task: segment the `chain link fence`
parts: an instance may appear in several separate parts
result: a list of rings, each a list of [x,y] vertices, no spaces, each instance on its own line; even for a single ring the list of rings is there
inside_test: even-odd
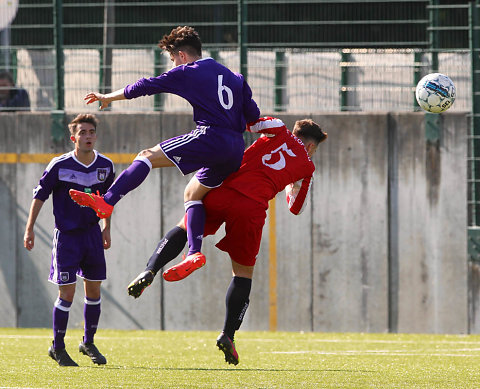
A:
[[[259,105],[264,112],[281,111],[296,112],[417,110],[413,90],[420,76],[429,72],[436,66],[453,79],[460,94],[452,110],[469,110],[470,70],[468,31],[468,10],[464,2],[435,9],[436,1],[417,0],[388,2],[382,1],[304,1],[291,0],[155,1],[88,0],[80,2],[69,0],[25,0],[19,2],[17,15],[10,26],[1,32],[0,69],[11,72],[17,87],[26,89],[30,97],[31,109],[35,111],[65,110],[72,111],[87,111],[91,109],[84,104],[83,97],[87,92],[95,90],[107,91],[119,89],[141,77],[155,76],[171,67],[168,56],[160,52],[156,45],[162,36],[178,25],[192,25],[198,30],[204,43],[204,56],[211,56],[232,69],[246,75]],[[112,106],[112,111],[190,111],[190,106],[177,96],[164,95],[117,103]],[[432,25],[441,24],[437,29],[438,64],[432,60]]]

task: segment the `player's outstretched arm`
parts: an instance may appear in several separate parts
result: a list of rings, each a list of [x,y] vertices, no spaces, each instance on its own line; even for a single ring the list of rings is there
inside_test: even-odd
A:
[[[124,88],[115,91],[107,94],[102,94],[98,92],[88,92],[84,99],[88,105],[89,104],[99,101],[101,102],[100,110],[107,108],[112,101],[125,100],[126,98],[124,94]]]
[[[35,237],[34,230],[34,226],[39,213],[44,203],[44,202],[38,199],[33,199],[31,205],[29,215],[27,221],[24,237],[24,247],[29,251],[33,249],[34,245]]]

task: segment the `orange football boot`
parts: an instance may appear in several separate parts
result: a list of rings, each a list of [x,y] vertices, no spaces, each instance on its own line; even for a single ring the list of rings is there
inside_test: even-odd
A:
[[[97,194],[90,193],[86,193],[78,190],[70,189],[69,192],[71,199],[81,206],[87,206],[93,209],[96,213],[98,217],[102,219],[110,217],[113,211],[114,207],[104,201],[103,197],[102,197],[97,190]]]
[[[179,281],[185,278],[198,269],[202,267],[206,264],[206,258],[202,253],[198,252],[185,257],[184,255],[183,261],[176,265],[175,265],[163,272],[163,278],[167,281],[173,282],[174,281]]]

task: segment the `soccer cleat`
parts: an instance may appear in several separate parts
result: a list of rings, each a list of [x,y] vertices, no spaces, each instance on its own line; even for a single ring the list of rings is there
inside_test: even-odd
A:
[[[64,349],[55,350],[53,346],[53,341],[52,344],[49,348],[48,351],[48,355],[57,362],[59,366],[78,366],[78,364],[74,361],[71,358],[64,347]]]
[[[136,298],[140,297],[144,290],[153,282],[155,275],[150,269],[141,273],[129,284],[127,288],[128,290],[128,294]]]
[[[187,277],[193,272],[198,269],[204,266],[206,262],[205,256],[202,253],[198,252],[193,254],[192,254],[183,259],[183,261],[176,265],[166,270],[163,274],[163,278],[167,281],[173,282],[174,281],[179,281]]]
[[[97,190],[97,194],[90,193],[86,193],[78,190],[70,189],[69,192],[71,199],[81,206],[87,206],[93,209],[96,213],[98,217],[102,219],[110,217],[113,211],[114,207],[104,201],[103,197],[99,195],[99,193]]]
[[[84,353],[82,354],[86,355],[91,358],[92,362],[99,365],[107,363],[106,359],[99,351],[96,346],[92,343],[87,343],[81,342],[79,345],[79,352]]]
[[[218,348],[225,354],[225,360],[227,363],[237,365],[239,362],[239,357],[237,352],[235,348],[235,344],[223,331],[217,339],[216,343]]]

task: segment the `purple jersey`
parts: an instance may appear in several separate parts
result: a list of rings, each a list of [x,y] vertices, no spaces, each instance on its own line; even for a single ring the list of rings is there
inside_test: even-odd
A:
[[[242,75],[231,71],[211,58],[207,57],[188,64],[178,66],[154,78],[143,78],[131,85],[127,85],[124,90],[124,95],[128,99],[165,92],[179,95],[188,101],[193,106],[193,119],[198,126],[204,126],[213,128],[230,129],[240,133],[244,132],[246,124],[257,120],[260,113],[256,103],[252,98],[252,91]]]
[[[53,193],[53,211],[55,219],[55,227],[62,232],[86,229],[98,223],[99,219],[91,208],[78,206],[70,197],[69,190],[74,189],[81,191],[95,192],[105,193],[114,180],[115,174],[114,166],[111,160],[94,150],[95,158],[93,162],[87,166],[80,162],[75,156],[73,151],[52,159],[46,168],[40,180],[38,185],[33,192],[33,197],[42,201],[46,201],[51,193]]]

